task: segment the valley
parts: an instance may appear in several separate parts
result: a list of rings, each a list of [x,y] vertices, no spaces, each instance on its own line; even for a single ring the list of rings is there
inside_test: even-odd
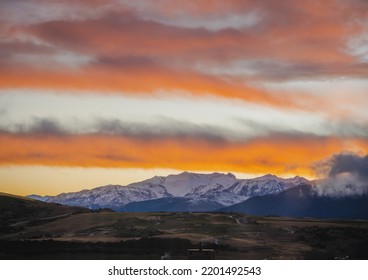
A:
[[[85,213],[77,214],[40,224],[16,227],[11,231],[0,234],[0,258],[5,259],[160,259],[163,255],[170,259],[187,259],[187,249],[197,248],[215,249],[215,259],[368,259],[368,222],[361,221],[301,219],[278,217],[261,217],[232,213],[124,213],[102,212],[99,213]]]

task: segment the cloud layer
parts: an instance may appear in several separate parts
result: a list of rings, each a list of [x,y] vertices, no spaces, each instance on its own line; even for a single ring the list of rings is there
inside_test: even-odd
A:
[[[169,1],[162,1],[156,5],[144,0],[134,4],[129,1],[97,1],[93,9],[90,1],[66,1],[55,3],[34,0],[30,1],[6,1],[3,8],[0,49],[2,55],[0,87],[72,88],[102,91],[139,92],[151,93],[158,88],[186,90],[196,94],[211,94],[276,105],[295,105],[294,95],[285,97],[262,90],[260,81],[297,79],[302,80],[345,77],[354,78],[366,78],[368,71],[367,62],[364,57],[364,39],[367,35],[367,29],[362,21],[368,16],[364,2],[356,1],[331,0],[316,4],[309,1],[285,1],[281,4],[273,1],[229,1],[197,1],[195,5],[187,3],[174,4]],[[227,69],[227,75],[213,75],[213,67]],[[234,65],[243,61],[241,75]],[[298,98],[303,98],[299,92]]]
[[[368,25],[368,6],[365,0],[291,1],[219,0],[180,1],[76,0],[53,1],[39,0],[1,1],[0,18],[0,166],[41,165],[52,166],[142,168],[173,168],[183,170],[235,171],[254,174],[258,173],[315,175],[314,163],[329,159],[327,177],[341,181],[351,178],[364,183],[366,158],[342,153],[368,154],[368,95]]]

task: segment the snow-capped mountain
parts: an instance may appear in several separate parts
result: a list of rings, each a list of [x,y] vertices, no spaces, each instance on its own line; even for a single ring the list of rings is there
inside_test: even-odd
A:
[[[171,197],[172,195],[168,193],[165,187],[142,182],[142,185],[130,186],[109,185],[96,188],[89,190],[83,190],[79,192],[64,193],[47,199],[44,201],[62,204],[70,206],[80,206],[90,208],[90,209],[105,208],[117,209],[123,205],[133,202],[148,200],[166,197]]]
[[[233,174],[227,174],[228,180],[223,180],[219,182],[214,181],[207,185],[202,185],[192,188],[185,196],[187,197],[200,199],[207,198],[227,206],[235,204],[244,201],[253,196],[262,196],[268,194],[276,194],[295,186],[309,183],[309,181],[301,177],[296,177],[288,179],[283,179],[273,175],[267,175],[251,179],[237,179]]]
[[[54,196],[41,197],[36,195],[29,196],[34,199],[74,206],[81,206],[94,209],[99,208],[111,208],[116,210],[131,209],[124,206],[130,203],[135,203],[134,210],[140,205],[145,209],[149,203],[150,207],[156,209],[152,205],[153,201],[163,202],[159,199],[170,198],[183,198],[179,200],[191,206],[196,205],[210,205],[211,211],[214,206],[230,206],[244,201],[253,196],[260,196],[270,194],[276,194],[295,186],[309,183],[309,181],[301,177],[296,177],[289,179],[284,179],[271,175],[267,175],[252,179],[237,179],[232,173],[224,174],[220,173],[202,174],[184,172],[179,174],[162,177],[156,176],[150,179],[125,186],[115,185],[109,185],[96,188],[89,190],[83,190],[79,192],[65,193]],[[179,209],[186,209],[184,206]]]
[[[149,182],[153,184],[159,184],[167,188],[169,193],[176,197],[181,197],[185,196],[195,188],[201,186],[208,186],[208,188],[212,188],[217,184],[225,186],[229,186],[238,180],[234,175],[230,173],[226,174],[219,173],[205,174],[192,173],[188,172],[184,172],[176,175],[170,175],[166,177],[154,177],[143,182]],[[142,183],[136,183],[129,185],[138,185]]]
[[[305,184],[311,183],[306,179],[302,177],[297,176],[293,178],[285,179],[280,178],[274,175],[269,174],[264,176],[251,179],[239,180],[239,182],[230,187],[229,190],[231,192],[241,196],[251,197],[256,196],[262,196],[268,194],[274,194],[282,192],[292,187]]]

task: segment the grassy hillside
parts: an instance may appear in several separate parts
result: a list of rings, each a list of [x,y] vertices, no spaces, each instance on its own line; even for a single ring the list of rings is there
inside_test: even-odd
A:
[[[72,214],[83,213],[89,212],[89,210],[84,208],[78,207],[70,207],[57,204],[49,203],[38,201],[24,197],[12,195],[10,194],[0,193],[0,230],[3,230],[8,227],[15,224],[29,223],[30,222],[44,219],[45,221],[49,218]]]
[[[276,217],[258,217],[233,213],[103,213],[85,213],[78,215],[73,215],[45,223],[25,227],[21,230],[13,233],[0,234],[0,259],[4,258],[79,259],[158,259],[167,252],[173,259],[186,259],[187,248],[212,248],[216,250],[215,259],[332,259],[337,258],[362,259],[368,259],[368,221],[358,221],[303,219]]]

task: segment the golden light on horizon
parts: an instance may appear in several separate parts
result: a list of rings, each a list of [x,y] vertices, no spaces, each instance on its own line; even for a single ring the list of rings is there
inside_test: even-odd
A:
[[[32,0],[22,3],[7,1],[2,4],[0,34],[0,171],[1,190],[18,193],[39,192],[43,194],[77,190],[115,182],[121,184],[147,179],[156,172],[164,175],[188,170],[196,172],[231,172],[247,176],[270,173],[280,176],[303,176],[315,178],[315,164],[338,154],[349,152],[364,155],[368,153],[368,123],[367,104],[368,81],[366,41],[368,32],[364,23],[368,13],[364,3],[332,0],[315,3],[310,1],[288,1],[276,4],[272,1],[219,1],[173,2],[154,5],[148,1],[139,2],[106,0],[92,3],[85,0],[41,4]]]

